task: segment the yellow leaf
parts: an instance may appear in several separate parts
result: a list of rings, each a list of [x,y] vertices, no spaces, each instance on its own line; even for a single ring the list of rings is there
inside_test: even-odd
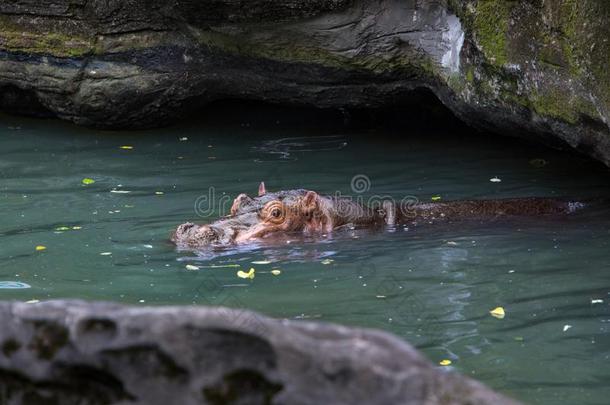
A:
[[[41,245],[37,245],[39,246],[36,246],[35,250],[38,251],[43,251],[47,249],[46,246]]]
[[[90,178],[84,178],[82,181],[83,184],[86,185],[94,184],[95,182],[96,181]]]
[[[124,145],[119,147],[121,148],[119,149],[128,150],[132,150],[134,147],[130,145]]]
[[[439,364],[442,366],[448,366],[452,364],[452,361],[448,359],[444,359],[439,362]]]
[[[503,307],[497,307],[489,312],[494,317],[499,319],[503,319],[505,316],[505,311]]]
[[[272,271],[271,269],[271,274],[275,276],[277,276],[281,274],[281,270],[277,269],[273,269]]]
[[[441,196],[432,196],[431,199],[433,201],[439,201],[441,200]]]
[[[255,275],[255,270],[256,269],[252,268],[247,272],[241,271],[241,270],[237,272],[237,276],[241,278],[248,279],[246,278],[253,279],[254,279]]]

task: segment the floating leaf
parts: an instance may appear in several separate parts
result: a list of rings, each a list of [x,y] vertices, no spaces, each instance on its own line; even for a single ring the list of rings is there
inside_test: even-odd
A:
[[[120,146],[120,149],[126,150],[130,150],[134,149],[134,147],[130,145],[122,145],[124,146]]]
[[[0,289],[25,289],[30,288],[32,287],[28,284],[22,282],[14,281],[0,281]]]
[[[572,325],[567,324],[563,326],[563,332],[565,332],[571,328],[572,328]]]
[[[241,270],[237,272],[237,276],[244,279],[248,278],[250,279],[254,279],[255,275],[255,270],[256,269],[252,268],[247,272],[241,271]]]
[[[119,190],[113,189],[109,191],[111,192],[109,193],[122,194],[128,194],[132,192],[128,190]]]
[[[62,226],[54,229],[57,231],[66,231],[70,230],[70,228],[65,226]]]
[[[529,161],[529,164],[534,167],[539,168],[546,166],[549,163],[545,159],[537,158]]]
[[[272,261],[265,260],[261,260],[259,261],[253,261],[250,263],[260,265],[270,264],[271,262]]]
[[[99,254],[102,256],[108,256],[112,255],[112,252],[103,252]]]
[[[498,183],[502,181],[501,179],[497,177],[494,177],[489,180],[489,181],[494,183]]]
[[[237,268],[242,267],[238,264],[228,264],[224,265],[217,265],[201,266],[199,267],[210,268]]]
[[[90,178],[85,178],[82,180],[82,184],[86,185],[90,185],[95,183],[95,180],[94,180]]]
[[[603,303],[603,299],[592,299],[591,302],[591,304],[599,304]]]
[[[334,260],[330,259],[325,259],[320,262],[324,265],[328,265],[334,262]]]
[[[47,249],[47,247],[42,245],[39,245],[35,247],[35,250],[38,251],[43,251]]]
[[[524,338],[521,336],[517,336],[513,338],[515,339],[513,340],[518,341],[524,341]]]
[[[33,299],[28,301],[24,302],[27,304],[32,304],[39,303],[40,301],[36,299]]]
[[[273,269],[272,271],[271,269],[271,274],[275,276],[277,276],[281,274],[281,270],[277,269]]]
[[[447,244],[449,246],[458,246],[458,243],[454,241],[448,241]]]
[[[433,201],[440,201],[442,199],[441,196],[432,196],[431,199]]]
[[[80,230],[83,228],[80,226],[73,226],[72,229],[75,230]]]
[[[193,265],[188,264],[190,265],[186,265],[185,268],[188,270],[195,271],[201,269],[197,266]]]
[[[448,359],[444,359],[439,362],[439,365],[444,366],[448,366],[452,364],[452,361]]]
[[[180,136],[179,141],[184,142],[184,141],[188,141],[188,137],[181,137]]]
[[[494,317],[499,319],[503,319],[505,316],[505,311],[503,307],[497,307],[489,312]]]
[[[158,195],[162,195],[165,193],[161,191],[156,191],[155,194]]]

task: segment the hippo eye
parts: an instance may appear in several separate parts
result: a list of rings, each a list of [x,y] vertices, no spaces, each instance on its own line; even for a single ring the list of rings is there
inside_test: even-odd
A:
[[[276,223],[282,223],[285,219],[285,214],[284,207],[282,203],[278,201],[274,201],[267,204],[263,209],[262,217],[271,222]]]

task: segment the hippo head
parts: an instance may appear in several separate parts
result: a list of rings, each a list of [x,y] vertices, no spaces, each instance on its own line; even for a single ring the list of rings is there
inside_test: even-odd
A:
[[[180,225],[172,235],[171,239],[178,247],[187,248],[222,247],[257,241],[272,235],[298,231],[305,232],[328,232],[332,230],[333,222],[331,215],[332,205],[328,198],[319,196],[316,192],[302,189],[276,192],[267,192],[262,182],[257,197],[253,198],[241,193],[233,202],[230,215],[206,225],[197,225],[193,223],[187,223]]]

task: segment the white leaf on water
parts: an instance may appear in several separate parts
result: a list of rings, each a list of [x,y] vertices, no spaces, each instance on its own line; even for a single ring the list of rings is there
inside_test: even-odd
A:
[[[569,325],[567,324],[563,326],[563,332],[565,332],[571,328],[572,328],[572,325]]]
[[[591,304],[600,304],[604,302],[603,299],[592,299],[591,302]]]

